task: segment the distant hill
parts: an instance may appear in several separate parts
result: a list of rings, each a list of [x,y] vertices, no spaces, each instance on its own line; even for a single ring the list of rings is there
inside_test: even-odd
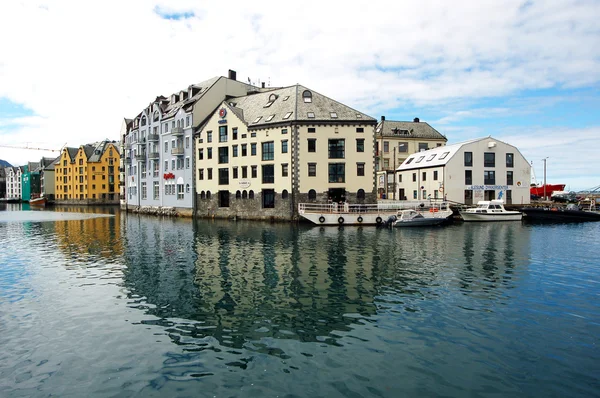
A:
[[[1,159],[0,160],[0,167],[11,167],[12,165],[6,161],[5,161]]]

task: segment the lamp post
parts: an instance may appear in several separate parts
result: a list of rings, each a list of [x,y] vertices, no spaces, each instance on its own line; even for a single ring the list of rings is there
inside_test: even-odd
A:
[[[394,145],[393,152],[393,161],[394,159],[393,165],[394,163],[393,170],[393,198],[395,201],[396,183],[396,148]]]
[[[544,166],[543,168],[544,180],[543,192],[544,200],[547,200],[546,193],[546,160],[549,158],[547,157],[545,158],[543,158]]]

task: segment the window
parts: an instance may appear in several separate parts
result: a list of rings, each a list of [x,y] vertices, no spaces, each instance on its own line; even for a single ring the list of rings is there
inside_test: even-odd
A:
[[[207,159],[212,159],[212,148],[207,148]]]
[[[426,174],[427,176],[426,172],[422,172],[422,181],[426,181]]]
[[[364,152],[364,143],[365,139],[356,139],[356,151],[359,152]]]
[[[329,166],[329,182],[332,183],[344,183],[345,181],[345,164],[343,163],[330,163]]]
[[[164,152],[167,153],[168,151],[168,142],[165,141],[164,144]]]
[[[236,193],[236,199],[240,199],[241,198],[241,194],[240,190],[237,190]]]
[[[383,145],[383,149],[384,153],[389,153],[389,143],[388,141],[384,141]]]
[[[232,157],[238,157],[238,145],[233,145],[232,148]]]
[[[282,199],[287,199],[289,194],[288,195],[288,191],[284,189],[285,190],[283,190],[281,195]]]
[[[357,176],[364,176],[365,174],[365,163],[357,163]]]
[[[315,118],[315,116],[314,112],[307,112],[307,117],[310,118]]]
[[[249,199],[254,199],[254,191],[252,190],[250,190],[248,196]]]
[[[288,153],[288,142],[287,140],[283,140],[281,143],[281,152],[284,153]]]
[[[419,152],[423,151],[428,150],[428,144],[426,143],[419,143],[418,146],[418,150]]]
[[[360,200],[364,200],[365,198],[365,193],[364,189],[359,189],[357,192],[357,199]]]
[[[271,114],[273,115],[269,115],[265,121],[268,122],[272,120],[275,116],[275,114]]]
[[[308,163],[308,176],[311,177],[316,177],[316,163]]]
[[[308,133],[316,133],[316,128],[308,128]]]
[[[219,147],[218,150],[218,163],[220,164],[224,164],[228,163],[228,147]]]
[[[257,144],[255,143],[251,143],[251,156],[256,156],[257,152]]]
[[[412,173],[412,181],[415,182],[416,182],[417,173]]]
[[[233,167],[232,170],[232,175],[233,173],[232,177],[233,179],[237,179],[238,177],[238,167]]]
[[[203,160],[204,156],[204,150],[205,149],[202,148],[198,149],[198,158],[199,160]]]
[[[495,183],[495,171],[484,171],[484,184],[487,185],[494,185]]]
[[[311,103],[312,101],[312,94],[309,90],[305,90],[302,95],[303,97],[303,101],[306,103]]]
[[[142,199],[147,199],[147,184],[146,182],[142,182],[141,185],[141,193]],[[93,189],[95,189],[95,185],[94,184]]]
[[[438,180],[438,171],[436,170],[434,171],[433,172],[433,180],[436,181]]]
[[[513,185],[513,171],[507,171],[507,185]]]
[[[207,171],[207,178],[208,180],[212,180],[212,168],[208,168]]]
[[[398,145],[398,150],[399,154],[401,152],[405,153],[408,152],[408,142],[399,142]]]
[[[420,156],[415,163],[419,163],[423,160],[425,156]]]
[[[275,206],[275,191],[272,189],[263,189],[262,192],[262,202],[263,208],[274,208]]]
[[[316,200],[316,191],[313,189],[312,189],[308,191],[308,199],[311,200]]]
[[[262,177],[262,183],[266,184],[269,183],[274,183],[274,165],[262,165],[262,173],[261,171]]]
[[[186,157],[186,169],[189,169],[190,167],[190,158],[188,157]]]
[[[247,199],[248,195],[246,190],[243,190],[242,193],[242,199]]]
[[[287,112],[283,118],[284,119],[289,119],[289,118],[292,114],[294,112],[288,112],[288,114]]]
[[[449,152],[444,152],[439,158],[439,160],[443,160],[444,159],[448,156]]]
[[[464,166],[472,166],[473,164],[473,159],[472,152],[464,152]]]
[[[282,129],[281,132],[281,134],[287,134],[288,133],[288,129]]]
[[[418,197],[418,195],[417,190],[413,190],[413,199],[417,199]]]
[[[199,180],[204,180],[204,169],[198,169]]]
[[[484,167],[495,167],[495,153],[485,152],[484,155]]]
[[[308,139],[308,152],[316,152],[316,139]]]
[[[225,207],[225,208],[229,207],[229,197],[230,195],[228,190],[223,190],[218,192],[219,203],[219,207]]]
[[[282,177],[288,177],[289,173],[288,168],[288,164],[282,164]]]
[[[514,167],[514,154],[512,153],[507,153],[506,156],[506,167]]]
[[[252,132],[251,135],[251,137],[256,137],[257,132],[256,134],[256,132]]]
[[[271,141],[270,142],[266,142],[262,143],[262,160],[265,161],[274,160],[274,143],[275,142]],[[287,145],[287,140],[286,143]]]
[[[402,174],[398,174],[398,182],[401,183],[402,183],[403,174],[402,176]]]
[[[207,143],[211,143],[212,141],[212,131],[207,131],[206,135],[207,139]]]
[[[219,126],[219,142],[227,142],[227,126]]]
[[[228,185],[229,183],[229,169],[227,168],[219,168],[218,171],[218,184],[221,185]]]
[[[338,117],[336,112],[330,112],[330,117],[332,118],[336,118]]]
[[[409,158],[406,162],[407,165],[411,163],[414,159],[415,158],[410,157],[412,158]]]
[[[185,144],[186,148],[189,148],[190,144],[190,138],[191,137],[187,136],[185,138]]]
[[[256,118],[253,122],[253,124],[255,124],[259,122],[261,120],[262,116],[260,116]]]
[[[165,160],[164,163],[164,171],[168,171],[168,160]]]
[[[154,200],[158,200],[159,198],[159,192],[160,188],[159,183],[158,181],[154,181],[153,184],[153,198]]]
[[[255,165],[251,166],[251,178],[257,178],[257,167],[258,166]]]
[[[238,138],[238,128],[232,128],[232,140],[237,140]]]
[[[465,185],[472,185],[472,170],[465,170]]]
[[[247,144],[242,144],[241,147],[241,156],[243,157],[247,156]]]
[[[331,159],[343,159],[345,156],[344,150],[345,144],[345,140],[343,139],[329,139],[329,143],[328,147],[329,157]]]
[[[364,132],[364,128],[362,127],[357,127],[356,130],[357,133],[362,133]]]
[[[242,178],[244,179],[248,177],[247,166],[242,166]]]
[[[432,154],[432,155],[428,157],[427,161],[431,161],[435,158],[436,154]]]
[[[174,170],[175,170],[175,159],[172,159],[171,162],[171,169]]]
[[[186,116],[186,126],[190,126],[190,116]]]
[[[179,200],[183,200],[184,198],[184,184],[177,184],[177,199]]]

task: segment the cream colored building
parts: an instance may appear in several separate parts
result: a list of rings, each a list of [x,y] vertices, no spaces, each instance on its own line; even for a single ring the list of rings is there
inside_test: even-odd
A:
[[[531,172],[531,166],[516,147],[496,139],[490,136],[416,153],[410,156],[398,167],[396,177],[397,194],[400,199],[409,200],[446,199],[455,203],[474,204],[481,200],[489,200],[497,198],[501,191],[506,204],[530,204],[529,184]]]
[[[362,113],[300,85],[296,85],[225,100],[200,128],[195,137],[196,149],[195,160],[196,212],[197,216],[210,216],[289,220],[297,216],[297,203],[310,202],[346,201],[350,203],[371,202],[375,200],[374,176],[374,128],[376,120]]]
[[[417,117],[411,122],[386,120],[383,115],[375,130],[376,140],[377,193],[379,198],[396,199],[402,199],[393,194],[396,190],[393,184],[394,180],[394,170],[406,160],[411,155],[415,153],[446,145],[447,138],[425,122],[421,122]]]

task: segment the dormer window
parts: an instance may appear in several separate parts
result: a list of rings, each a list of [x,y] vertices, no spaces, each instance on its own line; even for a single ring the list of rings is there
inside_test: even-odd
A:
[[[279,97],[275,94],[271,94],[269,97],[269,101],[272,102],[273,102]]]
[[[275,114],[271,114],[273,115],[268,116],[266,120],[264,121],[268,122],[272,120],[274,118]]]
[[[416,162],[417,163],[421,162],[424,158],[426,156],[420,156]]]
[[[260,116],[256,118],[253,122],[253,124],[255,124],[259,122],[261,120],[262,116]]]
[[[303,101],[306,103],[311,103],[312,101],[312,94],[309,90],[305,90],[302,95],[303,97]]]
[[[271,101],[267,102],[264,106],[264,108],[266,108],[270,107],[273,103],[273,101]]]
[[[448,156],[449,152],[444,152],[440,157],[439,159],[442,160],[446,158]]]
[[[338,117],[336,112],[330,112],[330,117],[332,118],[336,118]]]
[[[153,116],[153,119],[155,122],[159,120],[159,112],[156,111]]]
[[[282,101],[287,101],[289,98],[289,96],[285,96]]]
[[[308,118],[315,118],[315,116],[314,112],[308,112],[307,115]]]
[[[432,154],[427,160],[427,161],[431,161],[435,158],[436,154]]]
[[[144,126],[146,125],[146,118],[147,117],[143,116],[141,121],[141,125]]]
[[[288,114],[287,112],[283,118],[284,119],[289,119],[289,117],[294,113],[292,112],[288,112]]]

